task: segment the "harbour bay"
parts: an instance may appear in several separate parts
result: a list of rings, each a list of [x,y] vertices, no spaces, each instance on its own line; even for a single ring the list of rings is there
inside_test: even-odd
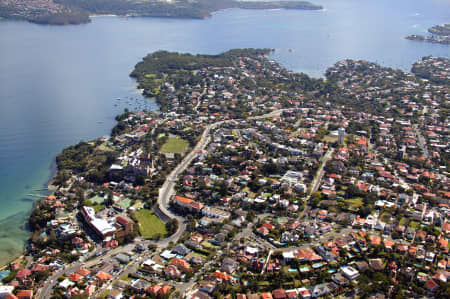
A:
[[[338,1],[319,1],[325,11],[297,11],[279,10],[259,11],[232,9],[216,13],[211,19],[199,20],[148,18],[96,17],[91,24],[59,27],[45,26],[6,20],[0,21],[0,170],[0,261],[4,263],[21,253],[24,242],[28,236],[24,224],[35,199],[27,194],[41,193],[51,174],[55,155],[65,146],[107,134],[115,122],[113,117],[125,109],[158,109],[154,102],[142,98],[128,75],[135,64],[147,53],[161,49],[173,51],[213,54],[233,48],[275,48],[273,58],[289,69],[319,76],[336,61],[346,58],[367,59],[387,66],[408,70],[414,61],[428,55],[449,57],[449,46],[414,42],[403,39],[409,34],[422,33],[433,25],[448,22],[450,7],[449,1],[378,1],[374,3],[367,1],[342,0]]]

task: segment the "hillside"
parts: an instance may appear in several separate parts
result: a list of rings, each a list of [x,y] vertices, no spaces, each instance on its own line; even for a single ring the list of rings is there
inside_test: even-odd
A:
[[[212,12],[230,8],[253,9],[274,9],[283,8],[288,9],[319,10],[323,7],[304,1],[294,1],[246,2],[231,0],[197,0],[193,1],[185,0],[169,0],[165,1],[153,0],[29,0],[25,3],[14,0],[0,0],[0,17],[22,19],[24,19],[32,22],[54,24],[76,24],[89,22],[89,15],[98,14],[111,14],[125,16],[161,17],[180,18],[205,18],[211,16]]]

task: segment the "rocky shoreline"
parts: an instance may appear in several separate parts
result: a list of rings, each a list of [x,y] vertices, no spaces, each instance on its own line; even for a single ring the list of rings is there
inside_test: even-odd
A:
[[[432,34],[431,36],[418,35],[416,34],[410,35],[405,38],[409,40],[428,42],[431,43],[436,43],[440,44],[449,45],[450,43],[450,23],[447,24],[439,25],[432,27],[428,29],[428,32]]]

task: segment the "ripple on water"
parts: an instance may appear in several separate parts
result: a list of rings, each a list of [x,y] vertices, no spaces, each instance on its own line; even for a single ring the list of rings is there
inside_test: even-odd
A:
[[[7,262],[16,257],[20,256],[23,252],[24,243],[29,237],[29,232],[25,228],[26,220],[25,220],[29,213],[21,212],[4,219],[0,220],[0,266]]]

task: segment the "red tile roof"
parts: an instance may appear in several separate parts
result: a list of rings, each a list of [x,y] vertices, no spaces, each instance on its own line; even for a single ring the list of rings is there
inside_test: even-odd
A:
[[[186,270],[190,270],[191,268],[189,263],[183,259],[178,258],[174,258],[171,262],[171,264],[180,266],[184,269]]]
[[[70,274],[69,278],[74,282],[76,282],[83,278],[81,275],[75,273],[71,273],[73,274]]]
[[[17,298],[22,299],[29,299],[27,298],[31,299],[33,296],[33,291],[31,290],[19,290],[17,294]]]
[[[177,201],[182,202],[180,203],[188,204],[192,203],[192,199],[186,198],[187,197],[176,196]]]
[[[24,278],[28,277],[31,273],[32,272],[28,269],[23,269],[19,271],[18,270],[18,274],[17,272],[16,278]]]
[[[90,274],[90,271],[86,269],[81,268],[77,270],[76,273],[85,277],[86,276]]]
[[[172,288],[173,287],[169,285],[165,285],[159,290],[158,295],[164,294],[162,295],[164,295],[168,293]]]
[[[273,299],[272,294],[267,292],[261,294],[262,299]]]
[[[112,276],[109,274],[104,272],[100,272],[98,273],[97,273],[96,277],[101,280],[108,280],[112,279]]]
[[[282,299],[286,298],[286,293],[284,289],[277,289],[272,291],[273,298],[278,299]]]

